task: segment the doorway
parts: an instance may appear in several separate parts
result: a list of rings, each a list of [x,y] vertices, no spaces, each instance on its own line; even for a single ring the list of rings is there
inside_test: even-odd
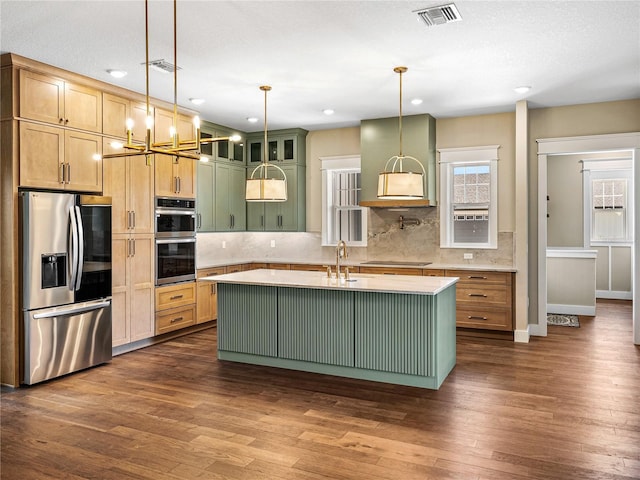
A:
[[[538,315],[537,324],[530,325],[530,331],[531,335],[546,336],[547,331],[546,320],[547,290],[547,260],[548,238],[547,217],[548,173],[549,161],[553,161],[554,156],[562,155],[595,154],[614,152],[621,157],[631,158],[632,172],[633,196],[640,199],[640,169],[638,165],[640,157],[640,133],[623,134],[603,135],[538,140],[538,283]],[[631,253],[632,265],[632,299],[640,298],[640,248],[638,242],[634,242]],[[637,302],[633,302],[633,340],[634,344],[640,344],[640,313]],[[632,220],[633,238],[640,238],[640,223]]]

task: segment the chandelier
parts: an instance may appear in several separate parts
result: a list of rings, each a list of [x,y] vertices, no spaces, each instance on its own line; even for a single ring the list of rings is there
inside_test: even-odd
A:
[[[274,164],[268,162],[267,157],[268,144],[267,133],[267,92],[271,90],[270,86],[263,85],[259,87],[264,93],[264,135],[263,158],[262,163],[253,170],[250,177],[246,182],[246,194],[245,198],[247,202],[283,202],[287,200],[287,189],[286,174],[281,168]],[[282,178],[274,176],[269,177],[269,168],[275,173],[281,174]]]
[[[417,199],[424,198],[424,178],[426,175],[425,170],[421,162],[414,157],[403,154],[402,141],[402,74],[408,70],[406,66],[394,67],[394,72],[398,73],[400,81],[399,122],[399,154],[391,157],[386,163],[383,172],[379,173],[378,184],[378,190],[377,197],[383,199]],[[419,171],[404,170],[406,160],[412,162],[419,166]]]
[[[177,0],[173,1],[173,81],[174,87],[173,110],[173,120],[170,132],[171,141],[152,143],[152,137],[153,117],[151,113],[149,90],[149,41],[148,0],[145,0],[145,72],[146,94],[146,131],[144,144],[133,142],[133,122],[130,118],[126,120],[126,144],[111,144],[115,147],[126,148],[127,152],[106,154],[101,157],[106,159],[110,158],[145,155],[149,164],[149,154],[161,154],[173,156],[177,158],[187,158],[196,160],[207,161],[208,159],[201,154],[201,145],[224,141],[240,141],[240,136],[236,135],[201,139],[200,120],[198,116],[194,116],[195,139],[180,140],[178,130],[177,81]]]

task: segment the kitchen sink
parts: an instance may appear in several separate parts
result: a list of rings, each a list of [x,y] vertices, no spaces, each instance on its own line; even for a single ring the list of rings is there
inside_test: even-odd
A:
[[[423,267],[431,264],[433,262],[419,262],[397,261],[390,261],[372,260],[370,261],[362,262],[361,265],[384,266],[400,266],[419,267]]]

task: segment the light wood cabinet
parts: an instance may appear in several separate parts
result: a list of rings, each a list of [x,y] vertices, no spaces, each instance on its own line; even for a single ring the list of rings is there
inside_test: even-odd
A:
[[[513,331],[513,326],[512,314],[513,310],[513,274],[509,272],[481,271],[468,270],[445,270],[445,276],[459,278],[456,288],[456,325],[460,327],[489,330]]]
[[[72,83],[53,77],[25,70],[20,70],[20,117],[71,128],[100,133],[102,132],[102,92],[96,89]]]
[[[154,336],[154,235],[138,235],[133,238],[127,235],[114,235],[112,242],[112,340],[115,347]]]
[[[217,319],[217,282],[197,280],[197,309],[196,324],[202,323]],[[225,267],[214,267],[206,269],[199,269],[197,272],[197,279],[223,274],[225,273]]]
[[[190,326],[196,323],[196,309],[195,304],[187,307],[179,307],[156,313],[156,334],[159,335]]]
[[[196,173],[197,161],[189,158],[176,158],[172,156],[160,154],[155,154],[155,195],[159,196],[195,199],[196,195]]]
[[[103,162],[100,156],[102,149],[102,138],[98,135],[87,133],[46,125],[22,121],[19,123],[20,137],[20,187],[28,187],[93,192],[101,192],[103,188],[102,168]]]
[[[170,133],[173,125],[173,112],[157,108],[155,111],[154,132],[154,143],[167,142],[171,142],[172,140]],[[182,114],[178,114],[177,119],[177,130],[180,141],[193,140],[195,139],[195,129],[193,121],[193,118]]]
[[[133,120],[132,133],[132,141],[135,143],[144,143],[146,139],[146,116],[147,118],[146,104],[137,102],[110,94],[104,92],[103,97],[103,134],[123,139],[126,138],[127,127],[126,129],[127,118]],[[150,115],[153,116],[154,108],[150,106]]]
[[[104,195],[112,197],[112,234],[141,233],[154,233],[154,158],[150,156],[150,166],[143,155],[132,157],[117,157],[104,160],[103,176],[104,182]],[[105,141],[104,153],[116,153],[121,152],[112,147],[109,141]]]
[[[155,331],[156,335],[165,333],[192,325],[196,323],[196,282],[187,282],[163,286],[156,288],[156,310],[155,321],[156,319]]]

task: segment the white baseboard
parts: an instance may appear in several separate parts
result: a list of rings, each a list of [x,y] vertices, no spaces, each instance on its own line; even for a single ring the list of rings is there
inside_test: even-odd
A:
[[[607,290],[603,291],[598,289],[596,292],[596,298],[609,299],[633,300],[633,295],[631,291],[611,291]]]
[[[530,325],[526,330],[515,330],[514,333],[514,342],[519,343],[529,343],[530,335],[529,329]]]
[[[550,313],[565,314],[569,314],[591,316],[595,316],[596,312],[596,306],[576,305],[548,304],[547,304],[547,312]]]

